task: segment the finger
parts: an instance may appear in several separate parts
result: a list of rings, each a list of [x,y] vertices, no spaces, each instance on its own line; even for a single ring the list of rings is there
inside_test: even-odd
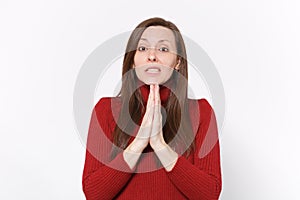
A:
[[[155,94],[154,107],[155,107],[154,111],[154,115],[156,118],[156,120],[160,113],[160,100],[159,85],[157,84],[155,84],[155,89],[154,87]]]
[[[153,102],[154,96],[153,90],[154,86],[152,85],[150,85],[150,92],[148,98],[146,110],[141,126],[144,127],[146,127],[151,126],[153,118],[154,108],[154,100]]]
[[[150,109],[150,108],[153,104],[153,97],[154,99],[153,88],[154,87],[151,83],[150,87],[150,91],[148,97],[147,104],[146,108],[149,109]]]
[[[151,125],[152,123],[154,111],[154,85],[151,84],[150,87],[150,93],[148,99],[149,104],[148,111],[149,119]]]
[[[145,139],[149,138],[150,137],[152,128],[153,120],[154,106],[151,106],[146,112],[143,118],[141,125],[140,124],[140,129],[136,137],[138,138]]]
[[[151,127],[152,125],[153,118],[154,112],[154,106],[151,106],[146,112],[143,118],[141,125],[141,127]]]
[[[157,83],[157,88],[156,99],[156,103],[158,106],[158,112],[159,110],[158,114],[161,114],[160,110],[161,112],[160,108],[161,110],[161,102],[159,89],[159,85]]]
[[[162,133],[162,123],[160,109],[158,105],[156,105],[155,108],[153,120],[153,125],[151,133],[151,137],[158,135]]]
[[[152,95],[152,98],[151,100],[154,104],[155,94],[155,85],[152,85],[151,91]]]
[[[159,134],[160,132],[161,134],[162,128],[161,111],[161,106],[159,102],[158,101],[159,97],[158,99],[159,93],[157,94],[158,89],[157,91],[156,89],[156,102],[154,106],[153,122],[152,133],[151,131],[151,136],[155,136]]]
[[[160,103],[160,99],[159,86],[158,84],[155,84],[155,105],[158,105]]]

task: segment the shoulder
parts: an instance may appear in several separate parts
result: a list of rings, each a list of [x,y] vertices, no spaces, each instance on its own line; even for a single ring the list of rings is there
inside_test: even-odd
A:
[[[94,108],[96,112],[102,111],[102,112],[106,110],[110,110],[112,107],[116,107],[116,106],[120,105],[121,102],[119,97],[102,97],[102,99],[101,97],[95,105]]]
[[[198,119],[203,122],[204,121],[208,119],[210,119],[212,112],[213,114],[213,109],[211,105],[207,99],[203,98],[199,99],[188,99],[189,101],[189,109],[192,115]]]
[[[200,112],[204,114],[208,114],[210,115],[213,110],[212,106],[211,105],[208,101],[207,99],[203,98],[201,99],[196,100],[198,101],[198,103]]]
[[[95,105],[93,109],[93,115],[101,127],[107,127],[109,128],[114,127],[115,122],[119,115],[120,108],[121,102],[119,97],[101,97]],[[111,129],[107,129],[105,130],[109,130]]]
[[[95,105],[93,109],[94,114],[97,116],[98,120],[107,122],[111,123],[115,122],[114,121],[119,115],[120,110],[121,106],[121,101],[119,97],[101,97]]]
[[[207,99],[203,98],[199,99],[188,99],[189,105],[191,106],[196,105],[198,106],[198,110],[200,110],[202,114],[203,113],[210,113],[213,109],[211,105],[208,101]]]

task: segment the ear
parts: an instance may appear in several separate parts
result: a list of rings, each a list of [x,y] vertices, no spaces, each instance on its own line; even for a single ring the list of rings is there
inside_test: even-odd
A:
[[[178,61],[175,67],[176,70],[179,70],[179,68],[181,61],[179,58]]]

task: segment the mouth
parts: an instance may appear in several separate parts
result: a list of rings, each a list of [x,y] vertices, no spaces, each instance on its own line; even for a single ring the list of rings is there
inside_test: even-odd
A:
[[[152,67],[148,67],[145,71],[145,72],[153,74],[156,74],[161,72],[161,69],[158,67],[150,66]]]

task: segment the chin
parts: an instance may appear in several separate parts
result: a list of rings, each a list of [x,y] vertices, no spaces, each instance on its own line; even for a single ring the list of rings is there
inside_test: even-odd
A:
[[[148,85],[155,84],[161,84],[161,81],[155,80],[151,79],[153,80],[145,80],[141,81]]]
[[[159,81],[145,81],[144,83],[148,85],[155,84],[161,85],[165,82]]]

